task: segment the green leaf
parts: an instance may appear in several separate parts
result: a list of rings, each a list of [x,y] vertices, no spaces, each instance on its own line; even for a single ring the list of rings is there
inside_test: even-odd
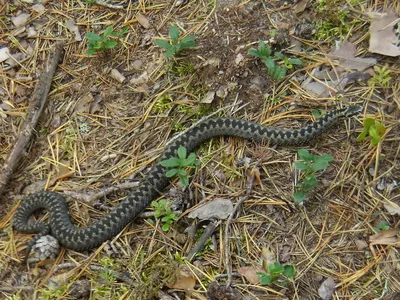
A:
[[[168,232],[170,228],[170,224],[165,223],[165,224],[162,225],[162,229],[164,232]]]
[[[180,177],[180,181],[183,186],[186,187],[189,185],[189,180],[187,176],[178,176]]]
[[[160,162],[161,166],[168,168],[177,167],[181,166],[180,165],[181,160],[180,159],[176,157],[173,157],[168,159]]]
[[[280,80],[284,78],[286,74],[287,70],[285,67],[282,67],[277,65],[275,69],[273,74],[273,78],[276,80]]]
[[[170,178],[174,176],[178,173],[179,169],[174,168],[169,170],[166,172],[166,177]]]
[[[176,46],[173,46],[167,50],[164,54],[167,58],[168,57],[172,56],[178,53],[177,48]]]
[[[303,171],[307,170],[309,168],[308,165],[307,165],[303,162],[299,161],[296,161],[295,164],[296,169]]]
[[[94,49],[88,49],[86,52],[87,55],[91,56],[95,54],[96,52],[96,50]]]
[[[170,224],[172,223],[170,222],[171,220],[169,216],[167,215],[168,216],[164,216],[161,220],[162,222],[166,222]]]
[[[108,37],[113,31],[113,26],[110,26],[108,27],[104,30],[103,35],[104,37]]]
[[[267,57],[265,58],[264,58],[263,62],[268,69],[270,70],[274,70],[274,69],[276,66],[275,62],[272,58],[268,57]]]
[[[196,157],[195,152],[194,154],[193,152],[189,154],[188,158],[183,161],[182,164],[184,166],[190,166],[194,164],[196,159]]]
[[[379,145],[377,144],[380,142],[381,138],[378,134],[376,128],[374,127],[370,127],[369,130],[369,135],[371,138],[371,142],[373,146]]]
[[[321,115],[320,111],[316,109],[312,109],[312,115],[317,119],[321,117]]]
[[[372,126],[375,125],[375,120],[372,118],[366,118],[363,123],[364,129],[368,129]]]
[[[96,42],[101,40],[101,38],[98,34],[89,32],[90,33],[86,33],[85,37],[89,40],[87,41],[92,41]]]
[[[186,159],[187,153],[187,149],[185,147],[181,146],[180,146],[177,151],[178,156],[180,160],[182,160]]]
[[[187,176],[187,174],[186,170],[182,169],[179,169],[178,171],[178,175],[181,177]]]
[[[169,35],[172,42],[174,44],[178,43],[179,34],[179,30],[178,27],[174,26],[172,26],[169,30]]]
[[[304,201],[305,197],[305,192],[301,190],[297,191],[296,191],[293,196],[295,204],[296,203],[300,203]]]
[[[290,264],[287,264],[282,267],[284,268],[283,275],[288,278],[293,278],[296,272],[295,266]]]
[[[154,216],[157,218],[161,217],[163,214],[164,213],[160,210],[157,210],[154,212]]]
[[[117,32],[113,32],[112,31],[111,36],[116,37],[120,37],[126,33],[129,29],[128,27],[125,27],[121,29],[121,30]]]
[[[265,273],[260,272],[256,272],[258,273],[256,274],[260,276],[260,284],[264,285],[268,285],[268,284],[272,283],[272,277],[269,275]]]
[[[262,58],[263,57],[267,57],[271,56],[272,52],[271,48],[264,43],[265,42],[260,41],[259,44],[258,51]]]
[[[381,137],[386,133],[386,129],[385,126],[378,121],[375,121],[375,124],[376,130],[379,136]]]
[[[104,42],[104,47],[107,49],[112,49],[116,47],[118,43],[116,42],[118,41],[112,40],[108,40]]]
[[[285,56],[280,52],[275,52],[274,56],[282,60],[284,60]]]
[[[171,48],[172,47],[173,47],[168,41],[159,39],[160,40],[156,40],[155,43],[157,46],[167,49],[167,50]]]
[[[358,142],[363,141],[366,137],[368,134],[369,129],[365,128],[364,128],[363,132],[360,133],[356,140]]]
[[[314,165],[313,163],[311,170],[312,168],[312,171],[316,171],[325,169],[328,166],[329,162],[325,160],[319,160],[315,162],[314,161]]]
[[[314,157],[312,154],[311,155],[307,149],[301,149],[299,150],[298,151],[298,156],[303,160],[309,162],[307,161],[312,161]]]
[[[182,44],[190,42],[193,42],[195,46],[197,44],[194,42],[197,38],[198,37],[194,35],[190,35],[188,36],[187,36],[183,38],[182,39],[180,43]]]
[[[300,59],[296,58],[290,58],[288,61],[289,64],[294,65],[302,65],[304,64]]]
[[[303,182],[302,187],[302,191],[306,193],[307,192],[313,189],[318,183],[318,181],[316,177],[311,177]]]
[[[187,42],[182,42],[178,44],[182,49],[187,49],[196,47],[196,43],[194,41],[191,41]]]
[[[273,262],[275,263],[268,264],[268,270],[271,275],[280,274],[284,271],[284,269],[280,264],[278,261]]]
[[[151,206],[157,208],[159,205],[157,201],[152,201],[151,204]]]
[[[253,48],[252,48],[248,50],[248,54],[253,56],[256,57],[260,58],[261,56],[257,50]]]

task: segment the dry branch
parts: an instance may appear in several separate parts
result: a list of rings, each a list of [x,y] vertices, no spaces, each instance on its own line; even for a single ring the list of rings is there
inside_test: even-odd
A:
[[[3,167],[0,173],[0,196],[4,193],[8,182],[10,181],[12,175],[16,169],[21,158],[21,157],[30,141],[42,111],[45,105],[55,71],[62,54],[63,47],[63,43],[59,41],[56,45],[41,74],[38,82],[35,88],[32,99],[29,104],[26,119],[20,134]]]

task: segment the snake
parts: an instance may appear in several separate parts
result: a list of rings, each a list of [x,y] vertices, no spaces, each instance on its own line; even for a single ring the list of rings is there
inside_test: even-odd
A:
[[[13,218],[12,225],[15,230],[23,233],[36,234],[30,241],[26,250],[27,257],[33,246],[40,237],[50,235],[57,239],[59,243],[66,248],[79,251],[88,250],[99,246],[104,242],[116,236],[140,213],[149,205],[152,200],[159,196],[172,180],[166,176],[167,169],[160,164],[160,162],[176,156],[179,147],[183,145],[189,153],[205,141],[215,136],[234,136],[258,142],[265,142],[269,145],[277,145],[296,146],[314,141],[319,136],[339,120],[358,115],[362,111],[360,106],[351,105],[346,107],[331,110],[314,122],[304,127],[296,129],[284,129],[266,126],[250,121],[227,117],[214,117],[201,121],[176,138],[171,141],[167,145],[155,164],[132,192],[106,215],[86,227],[78,227],[72,223],[68,213],[67,200],[60,194],[49,191],[40,191],[29,195],[22,200]],[[50,213],[49,222],[29,222],[31,215],[38,209],[45,209]]]

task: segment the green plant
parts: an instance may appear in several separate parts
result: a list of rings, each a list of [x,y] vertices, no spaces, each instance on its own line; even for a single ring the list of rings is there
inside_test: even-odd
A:
[[[316,10],[318,14],[319,20],[315,25],[316,33],[315,31],[315,36],[317,40],[330,40],[335,39],[339,37],[343,41],[351,32],[351,27],[362,22],[358,19],[350,19],[348,11],[349,11],[348,6],[340,0],[332,0],[328,1],[324,0],[317,0],[318,5],[316,6]]]
[[[268,273],[263,272],[259,272],[257,273],[260,277],[260,283],[263,285],[267,285],[272,283],[277,282],[282,285],[285,286],[287,285],[287,281],[286,278],[291,278],[292,280],[296,272],[295,266],[291,264],[286,264],[282,266],[278,261],[275,261],[275,262],[268,264],[267,269],[268,269]]]
[[[83,2],[88,5],[91,5],[96,3],[96,0],[84,0]]]
[[[166,172],[166,176],[170,178],[178,174],[181,184],[185,187],[189,185],[187,168],[194,168],[200,165],[200,161],[196,159],[195,153],[191,153],[187,157],[187,150],[184,146],[180,146],[177,151],[178,157],[173,157],[166,160],[161,161],[160,164],[164,167],[170,169]]]
[[[113,259],[108,257],[104,257],[99,259],[99,263],[101,264],[102,268],[98,271],[98,276],[100,280],[92,280],[92,287],[94,294],[99,297],[103,297],[112,298],[113,290],[113,285],[117,280],[115,273],[112,269],[116,267],[115,263]]]
[[[383,230],[387,230],[390,229],[390,225],[388,223],[384,221],[380,221],[377,225],[373,227],[373,230],[377,233]]]
[[[297,185],[297,190],[294,194],[294,202],[298,203],[302,202],[305,198],[307,193],[311,191],[318,183],[318,180],[315,175],[315,172],[325,169],[333,158],[331,155],[326,154],[319,156],[308,153],[310,152],[306,149],[301,149],[297,151],[301,161],[295,161],[295,167],[299,170],[303,172],[301,179]]]
[[[91,56],[96,53],[103,52],[107,50],[115,48],[117,46],[118,42],[112,39],[112,37],[117,38],[121,37],[123,35],[128,31],[128,27],[123,28],[119,31],[114,32],[113,26],[108,26],[104,31],[102,35],[99,35],[95,33],[89,32],[85,35],[88,41],[88,49],[86,53]]]
[[[178,219],[178,216],[174,213],[170,207],[171,203],[164,199],[163,199],[158,202],[156,201],[152,201],[151,206],[155,209],[154,216],[157,218],[163,217],[161,218],[162,226],[162,230],[166,232],[168,232],[173,222]]]
[[[166,49],[164,55],[167,57],[178,55],[184,50],[196,47],[196,44],[195,39],[198,37],[194,35],[190,35],[183,38],[179,42],[179,31],[178,27],[174,26],[172,26],[169,30],[170,43],[169,41],[163,40],[160,39],[155,41],[156,45],[162,48]]]
[[[251,48],[248,52],[251,55],[257,58],[260,58],[266,67],[267,67],[268,73],[274,80],[280,80],[285,77],[288,70],[293,68],[294,65],[303,65],[303,63],[300,59],[296,58],[289,58],[285,56],[280,52],[275,52],[273,58],[272,56],[273,52],[271,47],[267,46],[264,42],[260,41],[259,44],[258,49]],[[280,59],[280,64],[275,61]]]
[[[313,115],[315,119],[319,119],[320,118],[326,114],[326,110],[322,110],[312,109],[312,115]]]
[[[370,83],[372,83],[372,85],[377,85],[381,87],[387,87],[388,84],[391,79],[391,75],[390,77],[391,70],[387,69],[384,65],[380,68],[379,66],[374,66],[374,69],[375,73],[371,79],[370,78]]]
[[[363,141],[368,135],[371,139],[371,144],[374,146],[378,145],[386,131],[386,129],[384,125],[378,121],[373,119],[374,118],[366,118],[363,123],[364,128],[360,135],[356,138],[358,142]]]

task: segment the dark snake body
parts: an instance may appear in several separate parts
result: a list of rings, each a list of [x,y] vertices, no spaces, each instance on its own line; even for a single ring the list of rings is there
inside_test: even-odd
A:
[[[140,213],[148,206],[150,202],[160,194],[170,181],[165,175],[166,169],[157,163],[140,183],[138,187],[107,215],[87,227],[80,228],[73,225],[70,219],[65,198],[57,193],[46,191],[31,194],[22,201],[15,215],[12,226],[18,231],[26,233],[39,233],[29,244],[27,251],[29,253],[33,244],[41,237],[48,234],[53,236],[66,248],[77,250],[87,250],[98,246],[116,235]],[[340,119],[347,118],[358,114],[362,108],[356,106],[349,107],[330,111],[314,123],[299,129],[287,130],[264,126],[253,122],[230,118],[213,118],[201,122],[170,143],[165,150],[158,162],[175,156],[179,146],[185,146],[189,154],[196,147],[206,140],[216,136],[236,136],[255,141],[263,141],[270,144],[279,145],[299,145],[313,140]],[[44,208],[50,212],[50,220],[48,224],[40,222],[28,223],[28,219],[35,210]]]

